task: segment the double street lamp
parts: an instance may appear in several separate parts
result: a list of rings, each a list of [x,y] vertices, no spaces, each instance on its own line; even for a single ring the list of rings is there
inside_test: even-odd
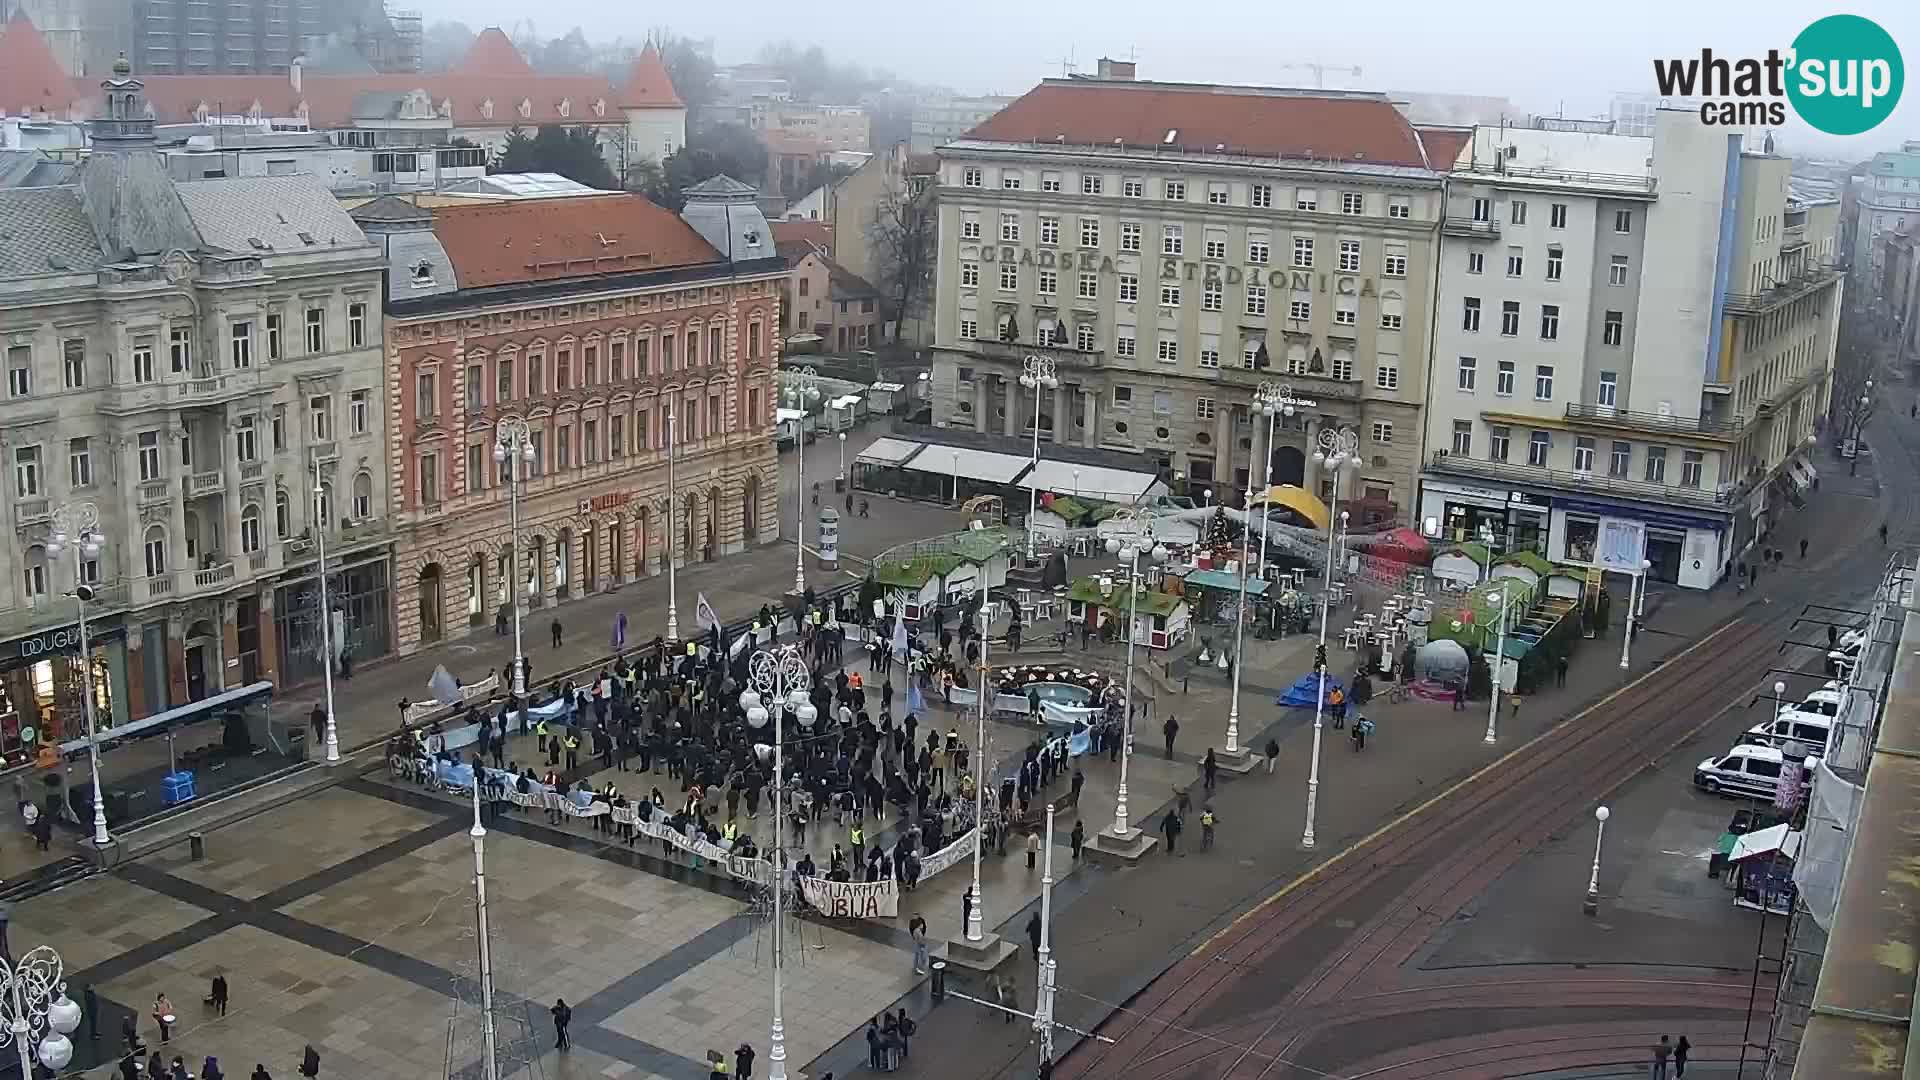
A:
[[[72,1062],[73,1044],[67,1036],[76,1030],[84,1017],[81,1007],[66,997],[62,959],[51,947],[37,946],[11,963],[0,956],[0,1019],[7,1021],[0,1029],[0,1047],[11,1041],[16,1048],[22,1080],[34,1075],[34,1060],[57,1074]],[[44,1032],[37,1043],[33,1042],[36,1032]]]
[[[801,414],[796,424],[796,466],[797,474],[795,528],[796,553],[794,595],[805,593],[804,553],[806,493],[804,475],[804,456],[806,411],[809,405],[820,398],[817,376],[811,369],[787,373],[784,381],[783,394]]]
[[[320,455],[316,452],[312,457],[311,465],[315,478],[312,494],[313,517],[318,559],[317,569],[323,661],[323,681],[326,719],[324,745],[325,763],[336,766],[341,760],[339,749],[333,682],[333,667],[339,653],[339,646],[333,639],[333,623],[329,592],[328,565],[326,542],[329,526],[330,499],[328,489],[322,476]]]
[[[1049,357],[1030,355],[1025,358],[1020,383],[1034,395],[1034,416],[1032,440],[1032,463],[1036,474],[1039,463],[1040,429],[1042,390],[1052,390],[1059,386],[1056,361]],[[1030,505],[1027,521],[1027,556],[1030,562],[1037,558],[1036,524],[1035,519],[1039,486],[1037,475],[1029,479]]]
[[[1251,411],[1268,417],[1268,437],[1265,446],[1265,483],[1269,490],[1277,478],[1273,465],[1273,452],[1277,425],[1283,417],[1290,418],[1296,414],[1296,407],[1305,404],[1299,399],[1295,398],[1289,384],[1264,379],[1255,390]],[[1270,507],[1264,507],[1262,515],[1261,544],[1259,571],[1263,577],[1267,561],[1267,543]],[[1252,490],[1253,478],[1260,470],[1255,459],[1249,470],[1249,489]]]
[[[818,711],[809,698],[811,681],[806,661],[798,643],[759,650],[749,659],[749,687],[738,698],[750,727],[757,732],[773,721],[772,843],[768,850],[771,862],[773,979],[773,1004],[769,1050],[769,1080],[787,1080],[787,1057],[783,1019],[783,892],[787,883],[785,849],[780,840],[784,812],[783,791],[783,715],[790,708],[803,729],[813,728]]]
[[[1138,600],[1143,585],[1140,574],[1140,558],[1144,552],[1155,562],[1164,562],[1168,556],[1168,548],[1155,542],[1149,550],[1146,545],[1154,541],[1147,519],[1133,519],[1141,532],[1123,542],[1119,537],[1110,537],[1105,545],[1108,552],[1128,565],[1127,584],[1130,594],[1125,630],[1127,645],[1123,705],[1122,752],[1116,802],[1115,821],[1110,835],[1122,843],[1132,843],[1139,832],[1130,825],[1128,806],[1128,769],[1133,746],[1132,726],[1134,709],[1132,694]]]
[[[104,543],[104,536],[98,531],[99,515],[97,507],[90,501],[57,506],[52,515],[52,532],[46,545],[47,555],[57,558],[66,550],[72,550],[75,586],[72,595],[76,598],[84,717],[86,725],[92,789],[93,844],[104,848],[110,844],[101,786],[95,693],[92,680],[93,652],[87,625],[86,604],[96,596],[86,574],[86,563],[97,558]]]
[[[1327,676],[1325,654],[1334,579],[1334,539],[1330,520],[1320,628],[1316,659],[1319,688],[1316,697],[1310,774],[1308,782],[1305,827],[1301,843],[1303,848],[1312,849],[1316,844],[1315,828]],[[1354,430],[1324,429],[1319,433],[1313,463],[1328,468],[1332,495],[1329,510],[1337,513],[1342,473],[1358,471],[1358,434]]]
[[[531,430],[525,419],[509,418],[499,422],[496,428],[496,444],[493,451],[494,460],[503,465],[509,493],[510,531],[509,595],[511,599],[515,655],[513,664],[512,694],[524,700],[527,691],[525,675],[526,666],[522,635],[522,610],[520,558],[521,542],[518,502],[523,479],[520,473],[523,463],[529,465],[536,459]]]

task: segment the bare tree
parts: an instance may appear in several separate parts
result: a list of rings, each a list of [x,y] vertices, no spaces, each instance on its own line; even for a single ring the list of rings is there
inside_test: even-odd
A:
[[[864,230],[874,257],[874,282],[889,308],[887,313],[895,324],[894,340],[897,344],[902,329],[909,320],[920,317],[928,302],[937,247],[937,214],[930,192],[914,193],[906,183],[889,182]]]

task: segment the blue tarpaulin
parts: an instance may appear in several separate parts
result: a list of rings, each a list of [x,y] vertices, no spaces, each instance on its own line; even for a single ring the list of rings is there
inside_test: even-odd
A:
[[[1286,691],[1277,698],[1276,703],[1282,707],[1313,708],[1319,699],[1320,687],[1320,676],[1310,673],[1299,679]],[[1329,675],[1325,679],[1326,693],[1330,695],[1336,688],[1344,691],[1344,684],[1339,678]]]

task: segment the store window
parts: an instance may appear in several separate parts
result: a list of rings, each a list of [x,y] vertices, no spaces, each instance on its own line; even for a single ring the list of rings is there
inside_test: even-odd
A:
[[[1598,541],[1599,523],[1597,518],[1580,517],[1569,513],[1566,523],[1566,543],[1565,558],[1570,562],[1589,563],[1594,561]]]
[[[40,745],[64,741],[84,732],[85,681],[75,635],[69,633],[53,640],[47,633],[28,640],[31,644],[56,640],[66,642],[63,650],[37,653],[31,660],[0,672],[0,752],[9,766],[26,762]],[[91,659],[91,677],[96,715],[105,727],[114,723],[113,686],[108,643],[95,639]]]

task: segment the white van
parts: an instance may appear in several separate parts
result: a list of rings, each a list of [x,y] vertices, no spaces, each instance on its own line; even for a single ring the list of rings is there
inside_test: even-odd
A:
[[[1783,703],[1777,712],[1783,716],[1792,713],[1831,717],[1837,716],[1844,698],[1844,692],[1836,688],[1817,690],[1809,695],[1802,701],[1797,703]]]
[[[1749,744],[1782,747],[1789,741],[1799,741],[1809,754],[1825,756],[1832,732],[1832,718],[1814,713],[1784,712],[1771,721],[1753,726],[1743,737],[1743,742]]]
[[[1703,760],[1696,768],[1693,778],[1693,785],[1710,794],[1729,794],[1770,798],[1775,794],[1785,760],[1782,751],[1775,747],[1743,743],[1733,747],[1723,756]]]

